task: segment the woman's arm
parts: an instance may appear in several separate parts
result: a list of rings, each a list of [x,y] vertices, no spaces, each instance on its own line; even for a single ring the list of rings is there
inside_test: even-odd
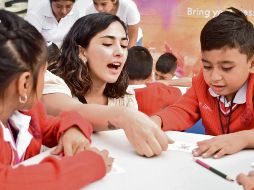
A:
[[[137,41],[138,35],[139,24],[134,24],[136,25],[128,25],[128,29],[129,43],[128,48],[132,48],[131,47],[136,45]]]
[[[61,93],[55,93],[51,94],[43,95],[43,101],[49,114],[57,115],[63,111],[71,111],[75,110],[82,116],[92,123],[94,131],[98,131],[114,129],[123,129],[129,141],[139,154],[144,155],[149,157],[155,155],[159,155],[163,151],[167,150],[168,143],[171,142],[168,138],[149,117],[142,113],[141,112],[124,107],[119,107],[107,106],[91,104],[83,104],[69,96]]]

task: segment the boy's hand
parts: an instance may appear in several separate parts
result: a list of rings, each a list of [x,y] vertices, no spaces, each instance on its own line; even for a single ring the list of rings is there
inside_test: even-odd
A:
[[[201,141],[197,143],[198,147],[199,148],[194,149],[192,153],[193,153],[193,156],[201,156],[205,158],[209,157],[220,158],[225,155],[232,154],[238,152],[243,149],[246,148],[246,139],[240,134],[242,133],[232,133],[230,134],[220,135],[208,140]]]
[[[245,190],[252,190],[254,187],[254,171],[250,171],[248,175],[242,174],[242,173],[237,176],[237,179],[236,179],[240,186],[241,185],[242,185],[244,189]]]
[[[106,167],[106,171],[109,172],[111,170],[113,161],[113,158],[109,156],[109,154],[107,150],[103,150],[101,151],[96,148],[92,147],[94,148],[88,148],[87,150],[93,151],[94,152],[100,155],[103,159]]]
[[[77,127],[72,127],[68,129],[62,134],[62,135],[59,140],[57,147],[53,150],[52,154],[59,154],[63,152],[65,156],[72,156],[84,150],[90,146],[90,142],[89,141]]]

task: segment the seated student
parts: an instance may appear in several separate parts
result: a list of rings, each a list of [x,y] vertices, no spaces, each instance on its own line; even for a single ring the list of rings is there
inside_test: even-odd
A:
[[[246,175],[242,173],[237,176],[237,179],[236,179],[239,184],[243,186],[244,190],[254,190],[254,171],[251,171],[247,174],[249,175]]]
[[[241,11],[231,7],[229,10],[223,12],[218,16],[210,20],[202,29],[200,38],[201,44],[203,68],[199,74],[193,78],[193,83],[191,88],[179,99],[177,103],[166,108],[151,118],[164,130],[185,130],[190,127],[201,118],[206,134],[217,136],[209,140],[206,140],[198,143],[198,148],[193,151],[193,156],[198,156],[219,158],[227,154],[233,154],[245,148],[254,148],[253,144],[246,143],[249,138],[253,138],[251,131],[254,127],[253,95],[254,89],[254,31],[252,24]]]
[[[126,93],[126,89],[128,85],[128,76],[124,65],[127,57],[127,47],[128,43],[125,25],[117,16],[105,13],[97,13],[85,16],[79,19],[73,26],[64,40],[59,61],[56,66],[52,71],[58,75],[58,76],[49,73],[45,75],[45,80],[43,100],[48,112],[53,115],[57,115],[62,111],[66,111],[75,110],[92,123],[95,131],[114,129],[123,129],[128,139],[139,154],[149,156],[157,155],[167,148],[169,141],[166,135],[152,122],[145,126],[141,124],[150,120],[147,116],[137,111],[137,104],[134,94]]]
[[[129,40],[128,47],[129,48],[135,45],[136,44],[140,46],[142,46],[142,29],[139,27],[140,23],[140,14],[138,9],[135,3],[135,1],[125,0],[93,0],[91,4],[87,7],[86,11],[86,14],[98,13],[99,12],[109,13],[117,16],[124,22],[128,29],[128,36]]]
[[[75,0],[44,0],[43,2],[39,1],[37,6],[35,9],[28,11],[27,15],[26,15],[25,19],[33,25],[42,34],[46,42],[53,42],[60,48],[62,44],[62,42],[65,36],[71,27],[79,17],[79,12],[77,8],[78,7],[74,7]]]
[[[0,111],[0,188],[3,189],[73,189],[79,189],[85,185],[103,177],[107,171],[111,168],[112,160],[105,151],[101,152],[95,149],[88,148],[92,130],[91,125],[74,112],[70,112],[62,113],[59,118],[45,115],[44,109],[38,101],[40,99],[43,83],[44,73],[46,69],[46,48],[44,40],[40,33],[32,26],[21,18],[14,14],[0,9]],[[53,153],[56,154],[63,152],[65,156],[61,158],[47,157],[37,165],[27,166],[15,165],[39,153],[42,144],[51,147],[56,146],[58,142],[58,146]]]
[[[177,59],[173,54],[169,53],[163,53],[158,59],[155,66],[155,79],[158,80],[171,80],[175,75],[176,68],[177,66]]]
[[[174,87],[167,86],[163,84],[159,83],[151,83],[152,73],[153,59],[150,53],[146,48],[138,46],[132,46],[128,51],[128,56],[126,61],[127,71],[130,79],[130,83],[129,87],[135,89],[135,94],[138,104],[139,110],[148,115],[151,115],[174,103],[180,98],[181,94],[180,90]]]
[[[56,63],[58,60],[60,56],[60,50],[56,44],[52,42],[48,42],[47,45],[47,61],[48,65],[47,69],[50,69],[50,66],[56,64]]]
[[[177,67],[177,58],[171,53],[167,53],[169,52],[162,54],[158,59],[155,66],[155,78],[157,82],[160,82],[166,85],[177,86],[181,86],[190,87],[191,85],[192,79],[188,77],[184,77],[178,78],[175,76],[175,74]],[[184,91],[185,94],[186,90],[186,88]]]

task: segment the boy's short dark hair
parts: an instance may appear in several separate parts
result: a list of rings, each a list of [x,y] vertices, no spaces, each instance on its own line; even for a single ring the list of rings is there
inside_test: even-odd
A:
[[[238,48],[241,53],[246,54],[248,59],[252,57],[254,52],[254,34],[253,25],[241,11],[232,7],[227,10],[223,12],[216,17],[207,22],[207,23],[204,27],[201,32],[200,40],[201,44],[201,51],[207,51],[215,49],[220,49],[224,47],[233,48]]]
[[[56,63],[58,60],[60,56],[60,50],[56,44],[52,42],[49,45],[48,43],[47,50],[47,56],[48,68],[49,70],[51,65]]]
[[[128,55],[125,65],[126,63],[127,72],[129,76],[130,80],[143,80],[148,79],[152,72],[153,60],[153,59],[150,53],[145,47],[137,46],[132,46],[128,51]]]
[[[162,54],[158,59],[156,63],[156,71],[158,71],[164,74],[170,73],[174,74],[176,70],[177,66],[177,58],[171,53],[167,53],[169,52]]]

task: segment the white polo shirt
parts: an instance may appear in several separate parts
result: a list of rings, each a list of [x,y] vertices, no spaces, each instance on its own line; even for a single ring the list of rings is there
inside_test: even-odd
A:
[[[138,9],[135,3],[131,0],[119,0],[119,6],[116,15],[117,16],[128,26],[129,25],[135,25],[139,23],[140,21],[140,14]],[[85,14],[88,15],[86,14],[98,13],[98,12],[95,8],[93,3],[92,2],[86,10]],[[138,31],[138,35],[137,42],[142,36],[142,31],[140,27]]]
[[[39,6],[34,9],[29,11],[25,18],[27,21],[37,28],[37,29],[43,36],[46,42],[47,41],[51,41],[55,43],[58,47],[60,47],[65,36],[68,32],[72,26],[79,17],[79,13],[76,7],[74,5],[71,11],[63,18],[58,22],[57,21],[52,11],[49,0],[39,4]]]

